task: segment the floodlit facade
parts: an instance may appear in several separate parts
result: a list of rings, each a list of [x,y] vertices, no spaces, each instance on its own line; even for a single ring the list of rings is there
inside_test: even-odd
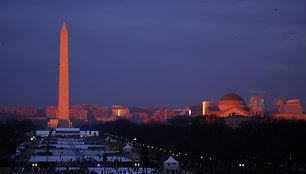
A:
[[[264,103],[264,99],[262,97],[256,96],[250,96],[249,105],[250,109],[250,113],[253,117],[254,116],[264,117],[265,111]]]
[[[284,106],[283,111],[284,114],[290,114],[295,115],[302,114],[302,105],[300,101],[301,100],[295,99],[291,100],[287,100]]]
[[[209,103],[208,101],[204,101],[203,103],[202,101],[202,114],[203,116],[206,115],[206,110],[208,109]]]
[[[250,114],[249,107],[248,109],[245,105],[245,103],[242,98],[238,95],[234,93],[229,93],[221,98],[218,103],[217,106],[211,105],[209,103],[205,103],[205,108],[203,108],[203,113],[204,111],[205,115],[210,115],[220,117],[239,116],[250,116]]]
[[[275,100],[274,103],[274,109],[276,113],[282,113],[283,111],[284,106],[287,100],[283,98],[279,98]]]
[[[118,117],[124,117],[129,116],[129,109],[127,108],[125,108],[119,105],[116,105],[112,106],[112,115]]]
[[[75,120],[79,120],[86,121],[88,120],[88,110],[82,105],[74,105],[70,110],[70,118]]]
[[[60,34],[60,53],[59,74],[59,85],[58,106],[58,111],[56,119],[51,119],[48,123],[48,127],[52,128],[61,127],[72,127],[72,123],[69,119],[69,77],[68,73],[69,69],[68,54],[68,33],[67,28],[65,23],[64,21]]]
[[[299,99],[292,99],[288,100],[282,99],[278,99],[276,100],[275,101],[275,114],[271,115],[275,118],[282,119],[293,119],[302,120],[306,120],[306,114],[303,114],[303,110],[302,105]]]

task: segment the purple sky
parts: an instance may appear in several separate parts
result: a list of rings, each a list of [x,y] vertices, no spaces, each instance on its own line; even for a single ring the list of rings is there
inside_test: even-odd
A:
[[[306,104],[306,1],[302,0],[142,0],[112,0],[86,1],[80,0],[28,1],[0,0],[0,79],[0,106],[36,106],[57,105],[59,48],[59,34],[62,23],[66,20],[69,33],[70,91],[70,104],[93,103],[104,105],[120,104],[126,106],[156,106],[180,107],[195,103],[199,103],[205,99],[216,101],[228,92],[236,92],[247,102],[250,90],[268,91],[265,95],[268,106],[272,107],[272,102],[276,97],[299,98],[305,106]]]

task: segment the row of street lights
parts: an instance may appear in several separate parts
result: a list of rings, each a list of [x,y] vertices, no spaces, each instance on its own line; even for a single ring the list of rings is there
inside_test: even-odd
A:
[[[180,153],[182,152],[175,153],[171,150],[169,150],[169,151],[160,147],[159,149],[159,147],[155,147],[150,145],[145,145],[147,144],[137,142],[137,138],[136,137],[131,141],[123,137],[120,137],[112,134],[106,133],[104,134],[106,135],[118,138],[125,140],[129,142],[132,142],[136,144],[137,145],[150,148],[153,149],[155,149],[165,153],[169,153],[173,156],[179,157],[180,156],[188,156],[188,153]],[[202,155],[198,158],[203,159],[204,159],[204,156]],[[211,158],[210,156],[209,160],[213,160],[212,156]]]

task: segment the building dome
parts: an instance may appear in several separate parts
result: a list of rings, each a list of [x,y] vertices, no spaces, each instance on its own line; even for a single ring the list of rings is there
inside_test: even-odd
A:
[[[224,96],[219,100],[219,104],[218,105],[219,109],[223,111],[224,110],[238,106],[238,107],[243,108],[245,107],[245,104],[242,98],[238,95],[234,93],[230,93]]]

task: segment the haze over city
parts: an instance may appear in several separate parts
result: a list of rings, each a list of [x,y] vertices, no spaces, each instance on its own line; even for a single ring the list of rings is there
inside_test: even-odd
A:
[[[280,97],[301,99],[302,104],[306,103],[305,89],[306,85],[305,73],[306,57],[306,20],[305,1],[292,0],[248,1],[168,1],[94,1],[87,3],[80,1],[52,1],[47,2],[35,1],[4,1],[0,1],[0,55],[1,59],[0,74],[2,81],[0,88],[0,106],[38,106],[57,105],[59,49],[59,32],[63,21],[66,21],[69,32],[70,104],[93,103],[107,105],[120,104],[128,106],[158,106],[179,107],[208,100],[218,101],[225,93],[236,92],[247,101],[250,90],[265,91],[266,104],[271,107],[273,100]]]

